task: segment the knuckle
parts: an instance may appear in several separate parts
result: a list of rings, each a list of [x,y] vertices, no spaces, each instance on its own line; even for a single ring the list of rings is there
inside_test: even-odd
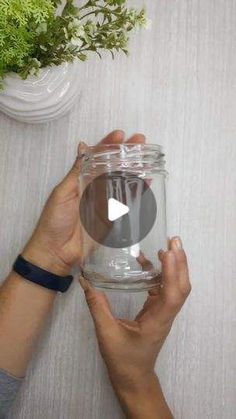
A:
[[[58,193],[59,185],[57,185],[53,188],[52,193],[52,195],[56,196]]]
[[[192,288],[191,283],[188,281],[185,282],[185,283],[180,286],[180,290],[183,297],[185,300],[188,297],[191,292]]]
[[[52,196],[56,199],[60,198],[62,196],[61,185],[59,184],[57,184],[54,188],[52,192]]]
[[[185,286],[184,292],[185,290],[185,295],[187,296],[191,293],[192,287],[190,282],[188,282]]]
[[[181,293],[177,292],[173,293],[169,293],[166,297],[166,305],[171,309],[177,309],[183,305],[184,299]]]
[[[163,255],[162,258],[162,262],[164,266],[167,265],[171,257],[172,257],[173,253],[171,250],[167,250]]]
[[[180,249],[176,255],[176,257],[179,263],[182,264],[187,264],[187,257],[184,250],[182,248],[181,251]]]

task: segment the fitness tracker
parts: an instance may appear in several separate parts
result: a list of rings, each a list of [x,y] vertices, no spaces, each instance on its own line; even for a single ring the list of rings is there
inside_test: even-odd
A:
[[[73,280],[73,276],[69,275],[70,276],[63,277],[47,271],[27,261],[20,255],[19,255],[16,260],[13,266],[13,270],[25,279],[39,285],[43,287],[54,291],[58,291],[62,293],[66,292],[70,286]]]

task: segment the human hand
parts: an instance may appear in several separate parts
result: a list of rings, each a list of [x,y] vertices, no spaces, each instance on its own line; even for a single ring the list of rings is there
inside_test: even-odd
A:
[[[82,251],[79,214],[79,198],[80,196],[78,180],[81,166],[81,155],[86,151],[87,145],[82,142],[78,149],[78,156],[72,168],[63,180],[54,189],[46,203],[36,228],[31,238],[22,253],[23,257],[30,262],[40,266],[42,268],[63,276],[68,275],[72,267],[76,262],[80,263],[82,255]],[[111,133],[98,144],[101,148],[101,144],[120,144],[125,142],[125,132],[117,130]],[[141,143],[145,142],[145,137],[141,134],[136,134],[130,138],[127,142],[136,143]]]
[[[113,315],[107,298],[104,293],[97,291],[84,279],[80,279],[92,317],[94,321],[100,350],[107,367],[110,379],[117,395],[128,417],[137,418],[166,418],[172,417],[162,397],[160,387],[154,371],[155,362],[164,342],[170,331],[173,321],[183,305],[191,290],[186,256],[179,238],[174,238],[170,240],[169,250],[159,252],[159,257],[162,264],[162,287],[150,292],[148,297],[142,309],[133,321],[122,319],[116,319]],[[163,415],[157,414],[157,409],[163,411]]]

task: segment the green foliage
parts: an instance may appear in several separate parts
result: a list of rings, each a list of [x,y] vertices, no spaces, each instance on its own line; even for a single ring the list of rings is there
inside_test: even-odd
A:
[[[47,0],[1,0],[0,5],[0,78],[3,78],[4,74],[10,71],[14,71],[19,72],[27,66],[33,68],[36,64],[33,59],[34,55],[35,42],[37,42],[37,37],[35,32],[38,26],[49,20],[54,18],[54,6],[52,2]],[[33,63],[30,65],[30,60]]]
[[[63,62],[72,61],[77,58],[83,61],[86,60],[89,51],[95,52],[101,56],[101,50],[109,50],[113,56],[116,51],[122,51],[127,54],[127,48],[130,32],[136,27],[146,25],[146,19],[144,10],[138,11],[132,8],[127,8],[125,0],[90,0],[77,7],[74,0],[67,0],[63,2],[59,0],[0,0],[0,82],[8,72],[15,72],[25,79],[30,74],[37,74],[39,68],[51,65],[59,65]],[[58,7],[62,10],[59,14]]]

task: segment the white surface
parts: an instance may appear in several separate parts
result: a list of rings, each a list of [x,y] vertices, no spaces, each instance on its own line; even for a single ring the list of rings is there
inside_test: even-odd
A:
[[[22,80],[16,73],[10,73],[4,80],[4,90],[0,92],[0,110],[16,120],[29,123],[43,123],[55,120],[63,116],[70,110],[72,105],[79,94],[81,85],[80,84],[79,72],[81,63],[77,61],[73,63],[64,63],[59,66],[51,66],[40,70],[38,76],[29,76],[26,80]]]
[[[59,121],[39,127],[14,122],[4,116],[0,115],[0,197],[1,201],[0,248],[2,278],[6,275],[14,259],[33,228],[47,195],[56,182],[60,180],[72,163],[75,156],[78,139],[88,139],[92,144],[106,132],[117,127],[123,127],[129,134],[135,131],[145,131],[150,142],[164,145],[168,160],[169,234],[180,233],[188,252],[193,286],[192,295],[178,319],[159,359],[158,370],[165,393],[176,419],[235,419],[236,411],[236,213],[236,6],[235,0],[181,0],[175,1],[146,1],[154,28],[137,36],[132,44],[130,59],[121,56],[113,62],[110,58],[90,61],[81,68],[80,76],[82,91],[80,98],[70,114]],[[10,419],[118,419],[122,416],[109,384],[95,341],[93,327],[79,287],[75,284],[68,295],[59,297],[56,306],[29,370],[28,376]],[[120,316],[132,317],[141,303],[143,296],[119,294],[111,296],[115,312]]]

